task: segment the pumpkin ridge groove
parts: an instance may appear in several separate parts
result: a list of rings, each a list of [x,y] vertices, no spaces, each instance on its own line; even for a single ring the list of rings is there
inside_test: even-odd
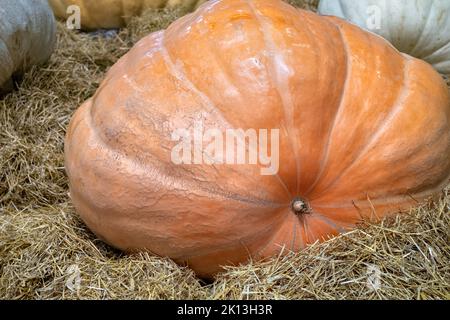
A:
[[[354,167],[379,140],[382,136],[384,132],[390,128],[389,126],[399,113],[403,110],[404,102],[407,97],[409,93],[408,87],[407,85],[410,80],[409,74],[411,59],[408,57],[403,65],[403,86],[399,91],[398,96],[393,106],[388,114],[384,120],[374,132],[371,136],[370,139],[358,153],[351,163],[342,171],[338,174],[334,180],[322,191],[322,194],[326,192],[333,186],[349,171]],[[312,200],[317,199],[317,197],[310,199]]]
[[[299,228],[298,231],[300,233],[299,240],[300,244],[300,248],[304,248],[306,246],[305,239],[303,239],[303,237],[301,233],[301,222],[299,218],[297,218],[296,220],[296,224],[297,223]]]
[[[269,22],[266,22],[267,18],[261,15],[260,11],[255,7],[251,0],[245,0],[251,12],[260,26],[259,30],[262,35],[263,41],[266,49],[270,54],[270,64],[272,65],[267,67],[268,71],[275,79],[274,84],[279,95],[283,108],[287,133],[288,133],[291,146],[295,159],[296,167],[296,195],[299,191],[300,179],[300,157],[297,149],[298,143],[298,138],[294,129],[294,106],[291,92],[289,86],[289,74],[281,74],[276,66],[280,64],[280,61],[276,61],[282,54],[278,52],[280,51],[276,45],[269,31]],[[281,63],[291,71],[291,70],[285,62],[283,56],[281,59]]]
[[[345,228],[339,225],[326,215],[322,213],[315,211],[314,214],[314,216],[318,218],[322,221],[338,231],[339,233],[343,233],[346,231]]]
[[[294,251],[297,235],[297,228],[299,221],[298,223],[298,219],[294,219],[296,220],[294,224],[293,225],[293,232],[292,230],[293,235],[290,248],[290,251]]]
[[[302,225],[303,229],[305,237],[305,243],[309,243],[309,239],[311,238],[312,239],[315,237],[309,237],[311,236],[311,232],[310,232],[306,221],[304,221],[308,218],[306,218],[302,216],[298,217],[298,219],[302,219],[301,227]]]
[[[206,41],[208,45],[212,50],[209,51],[212,52],[217,63],[221,69],[222,70],[222,74],[226,77],[228,81],[235,91],[240,93],[241,97],[242,97],[242,93],[241,93],[239,88],[235,86],[235,85],[229,74],[223,64],[223,62],[220,55],[216,53],[220,51],[215,49],[217,48],[217,47],[214,42],[209,33],[207,35],[207,41]],[[276,173],[275,176],[285,191],[288,196],[288,198],[292,198],[293,196],[283,179],[280,177],[278,173]],[[206,23],[204,19],[203,24],[206,28]]]
[[[429,6],[428,11],[426,17],[426,21],[422,28],[421,32],[415,43],[414,47],[409,51],[412,56],[418,56],[415,54],[415,50],[416,50],[424,35],[428,25],[429,21],[430,21],[431,11],[433,8],[433,2],[428,2]]]
[[[167,175],[162,171],[153,166],[148,170],[148,166],[141,161],[131,159],[116,148],[109,144],[97,130],[90,112],[87,112],[88,116],[86,123],[91,132],[98,140],[97,144],[102,145],[107,152],[115,154],[123,161],[129,163],[133,166],[137,167],[148,174],[151,174],[153,181],[158,181],[161,185],[165,185],[155,177],[158,176],[163,176],[172,181],[173,177]],[[216,199],[221,200],[225,199],[232,200],[257,207],[262,207],[279,208],[284,206],[284,204],[275,202],[265,199],[245,196],[238,194],[224,192],[218,189],[211,189],[215,192],[196,183],[196,187],[209,196]],[[182,191],[189,189],[195,190],[190,182],[185,179],[177,178],[182,181],[177,189]],[[160,162],[160,159],[153,157],[156,161]],[[157,175],[151,173],[157,171]],[[187,187],[182,188],[183,184]],[[173,186],[177,186],[174,182]]]
[[[244,247],[248,250],[248,245],[245,244],[242,238],[241,238],[234,241],[226,243],[227,244],[218,245],[213,249],[209,249],[205,248],[200,250],[195,250],[195,253],[191,254],[180,255],[172,258],[175,260],[180,260],[185,262],[190,259],[198,257],[203,255],[217,252],[221,250],[229,248],[232,245],[239,244]],[[247,236],[244,240],[248,242],[253,239],[258,237],[258,233],[255,233],[250,236]],[[279,224],[281,229],[283,222],[276,221],[270,226],[265,229],[271,229],[274,225]],[[268,246],[272,243],[273,238],[277,235],[278,231],[274,235],[269,237]],[[258,252],[253,256],[256,256],[260,253]]]
[[[346,95],[345,93],[347,92],[351,75],[352,66],[350,49],[347,43],[344,33],[341,28],[339,24],[335,23],[333,20],[329,19],[330,22],[336,27],[339,32],[343,46],[345,50],[346,62],[346,68],[345,81],[344,85],[342,89],[338,107],[335,114],[332,125],[330,127],[327,140],[323,150],[325,150],[324,155],[321,160],[320,167],[316,178],[314,181],[305,193],[305,196],[309,195],[312,192],[322,176],[328,163],[329,157],[330,148],[332,137],[333,132],[337,124],[342,111]]]
[[[400,195],[396,195],[391,197],[370,199],[370,202],[375,205],[388,205],[398,203],[405,200],[406,196],[413,199],[417,202],[417,201],[421,201],[420,199],[425,199],[435,194],[447,186],[450,181],[450,174],[448,177],[444,178],[441,182],[437,183],[433,189],[429,189],[425,191],[422,191],[410,194]],[[323,205],[317,204],[313,207],[322,208],[328,208],[326,209],[335,208],[350,208],[355,206],[355,204],[349,205],[344,204],[340,204],[328,203],[327,205]],[[368,201],[365,199],[363,200],[356,200],[358,203],[358,208],[362,208],[361,203]],[[412,196],[418,197],[419,199],[412,198]],[[316,201],[321,198],[317,198]]]
[[[211,36],[208,32],[207,37],[207,41],[208,46],[211,50],[210,51],[213,55],[223,74],[228,82],[233,88],[237,93],[238,91],[242,98],[242,92],[241,94],[240,90],[233,82],[230,75],[224,66],[221,57],[217,52],[221,52],[217,49],[217,46],[211,37]],[[207,27],[206,22],[207,21],[203,20],[203,24],[205,28]]]
[[[444,49],[447,49],[447,46],[450,47],[450,42],[446,42],[448,43],[444,43],[444,45],[440,47],[436,50],[433,52],[422,58],[420,59],[424,60],[429,59],[435,55],[438,54],[440,54],[440,51]],[[442,61],[439,63],[446,63],[446,61]]]
[[[21,65],[19,68],[19,72],[23,72],[23,70],[26,70],[27,66],[27,59],[28,57],[25,54],[23,61],[21,61]],[[31,17],[29,12],[26,10],[24,10],[24,14],[26,15],[26,20],[29,21],[34,22],[32,17]],[[21,28],[19,32],[22,33],[27,33],[27,29],[26,25],[24,25],[24,29]],[[30,50],[31,44],[32,46],[31,40],[28,44],[28,48],[24,51]],[[30,60],[31,60],[31,57],[29,57]],[[30,65],[31,65],[31,61],[30,61]],[[33,25],[32,28],[34,27]],[[22,50],[24,49],[23,47]]]
[[[188,78],[183,69],[178,68],[172,61],[169,53],[166,48],[164,44],[165,30],[161,31],[162,36],[158,43],[160,50],[169,72],[176,78],[180,81],[184,83],[186,87],[197,95],[206,105],[213,114],[216,114],[221,121],[223,126],[233,128],[232,124],[225,117],[222,112],[213,102],[208,96],[197,88]],[[281,178],[278,173],[274,175],[278,181],[278,182],[285,191],[288,197],[291,198],[292,196],[290,192],[282,178]],[[237,137],[242,143],[242,136]]]
[[[168,70],[174,77],[183,82],[188,89],[197,94],[202,98],[200,95],[203,94],[199,89],[196,93],[194,84],[192,84],[192,87],[189,85],[190,81],[180,73],[176,67],[170,59],[171,56],[164,57],[165,53],[167,56],[169,52],[161,53],[166,63]],[[144,92],[146,90],[141,89],[135,82],[132,78],[126,76],[125,82],[136,90],[140,92]],[[106,78],[103,83],[99,88],[94,96],[92,105],[95,105],[95,101],[98,96],[103,89],[107,87],[106,85],[110,82],[110,78]],[[278,174],[275,174],[276,177],[289,198],[292,197],[284,182]],[[218,114],[219,118],[230,126],[232,125],[225,119],[217,108],[214,108],[212,101],[210,102],[213,107],[211,107],[212,111]],[[160,49],[164,49],[162,46],[160,41],[163,36],[163,31],[159,31],[155,37],[155,40],[158,40],[157,45],[159,45]],[[205,94],[204,102],[207,103],[210,101]],[[92,116],[93,108],[90,108],[91,118]],[[143,69],[148,65],[144,65],[141,69]],[[252,177],[249,178],[256,182]],[[166,58],[169,59],[167,62]],[[239,171],[233,170],[235,172]],[[278,204],[282,205],[281,203]]]
[[[282,221],[278,222],[277,228],[273,231],[271,236],[270,236],[265,244],[255,252],[254,256],[257,257],[258,255],[262,255],[262,252],[266,250],[269,246],[273,244],[274,240],[277,236],[281,230],[282,226],[283,228],[284,221],[288,216],[290,213],[289,211],[286,215],[285,213],[285,217],[280,219]]]

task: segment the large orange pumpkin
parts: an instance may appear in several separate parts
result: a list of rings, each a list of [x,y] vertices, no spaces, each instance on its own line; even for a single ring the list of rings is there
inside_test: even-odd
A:
[[[400,53],[381,38],[335,17],[321,17],[310,12],[298,10],[281,1],[269,0],[224,0],[207,2],[195,12],[173,23],[167,30],[154,33],[143,39],[111,69],[95,95],[80,107],[72,119],[66,138],[66,164],[72,200],[84,221],[102,239],[124,251],[147,250],[190,266],[201,276],[210,276],[221,270],[221,266],[274,256],[282,250],[298,250],[317,240],[322,240],[354,226],[362,218],[378,219],[405,209],[438,192],[447,184],[450,171],[450,97],[443,80],[427,63]],[[279,129],[279,170],[277,175],[261,175],[260,165],[204,164],[173,164],[170,151],[178,142],[172,140],[172,133],[179,128],[191,128],[201,119],[205,128]]]

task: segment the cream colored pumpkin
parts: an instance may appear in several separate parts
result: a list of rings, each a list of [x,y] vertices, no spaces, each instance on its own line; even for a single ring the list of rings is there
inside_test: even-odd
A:
[[[93,29],[104,29],[119,28],[125,26],[131,17],[139,15],[146,9],[153,8],[174,7],[180,5],[192,10],[207,0],[94,0],[48,0],[58,18],[67,19],[70,15],[71,11],[67,12],[70,5],[75,5],[80,8],[81,22],[82,29],[92,30]]]
[[[46,1],[36,0],[0,0],[0,91],[5,91],[8,83],[13,75],[22,73],[31,66],[36,64],[40,64],[48,60],[54,48],[56,37],[56,28],[54,18],[51,10]]]
[[[319,6],[319,13],[326,15],[332,15],[344,18],[360,26],[380,35],[389,41],[400,51],[429,62],[441,73],[450,75],[450,0],[422,0],[418,1],[404,0],[321,0]]]

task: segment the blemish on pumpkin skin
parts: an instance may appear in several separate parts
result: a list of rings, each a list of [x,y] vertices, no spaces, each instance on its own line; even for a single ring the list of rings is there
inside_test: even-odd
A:
[[[230,16],[230,22],[233,22],[237,20],[241,20],[245,19],[249,20],[253,18],[252,17],[250,14],[246,13],[238,13]]]
[[[216,27],[217,24],[213,22],[211,22],[207,24],[207,28],[211,31],[213,31],[217,28]]]

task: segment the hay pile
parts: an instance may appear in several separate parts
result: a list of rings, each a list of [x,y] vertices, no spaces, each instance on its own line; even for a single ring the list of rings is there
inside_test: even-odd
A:
[[[305,298],[338,299],[346,298],[369,299],[391,298],[450,299],[450,270],[449,225],[450,193],[444,192],[440,201],[426,204],[406,215],[389,219],[378,225],[368,225],[323,244],[313,245],[303,252],[266,262],[231,268],[212,283],[205,283],[195,277],[191,270],[179,267],[169,260],[142,254],[126,256],[102,243],[81,222],[69,201],[67,181],[63,165],[63,138],[72,113],[82,102],[93,94],[108,68],[140,38],[150,32],[167,26],[169,22],[183,14],[182,10],[150,11],[112,38],[82,34],[66,30],[62,24],[58,27],[58,48],[49,63],[26,74],[18,89],[0,100],[0,298],[19,299],[134,298],[155,299],[296,299]],[[299,6],[306,6],[302,0],[290,1]]]

